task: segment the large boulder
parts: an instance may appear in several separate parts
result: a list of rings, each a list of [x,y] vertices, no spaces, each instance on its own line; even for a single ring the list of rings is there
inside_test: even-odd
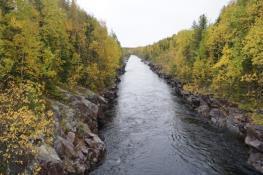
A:
[[[98,95],[92,91],[88,89],[81,87],[77,87],[77,91],[76,92],[79,96],[83,96],[89,101],[97,105],[106,104],[108,103],[106,99],[103,97]]]
[[[42,169],[41,170],[40,174],[51,175],[63,175],[64,173],[63,162],[58,155],[55,150],[55,149],[47,145],[42,145],[37,149],[38,151],[37,159],[40,164]]]
[[[239,135],[244,136],[246,133],[246,126],[250,121],[249,122],[249,117],[243,112],[237,108],[235,107],[229,107],[228,110],[228,114],[227,118],[226,123],[227,128],[234,133],[238,134]]]
[[[75,159],[77,155],[75,150],[74,148],[74,144],[69,140],[63,138],[59,136],[55,141],[54,148],[55,146],[56,152],[60,155],[58,156],[62,157],[64,160],[66,157],[71,159]]]
[[[76,129],[77,123],[77,118],[75,118],[76,114],[74,109],[70,107],[69,106],[57,101],[50,100],[51,107],[53,111],[55,119],[55,136],[64,134],[64,131],[69,131],[76,132],[77,128]]]
[[[97,135],[90,132],[87,134],[85,134],[84,138],[75,138],[75,134],[73,133],[68,133],[67,137],[65,138],[60,137],[56,140],[55,145],[56,151],[59,155],[63,161],[63,167],[64,171],[68,174],[85,174],[85,172],[89,171],[94,167],[102,160],[103,160],[105,153],[105,145]]]
[[[76,117],[88,124],[92,132],[97,133],[98,133],[98,123],[97,119],[98,117],[99,107],[93,103],[92,103],[84,98],[86,97],[80,96],[72,96],[70,99],[70,103],[69,103],[72,108],[75,109],[76,113]]]

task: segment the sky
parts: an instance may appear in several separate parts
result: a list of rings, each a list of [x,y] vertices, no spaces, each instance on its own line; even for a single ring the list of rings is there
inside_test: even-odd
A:
[[[77,0],[79,6],[90,14],[96,17],[98,20],[106,22],[109,31],[114,31],[116,34],[123,47],[134,47],[147,45],[177,33],[179,30],[188,29],[192,26],[193,21],[198,19],[199,15],[205,14],[208,18],[210,23],[214,22],[218,17],[223,6],[228,4],[229,0]]]

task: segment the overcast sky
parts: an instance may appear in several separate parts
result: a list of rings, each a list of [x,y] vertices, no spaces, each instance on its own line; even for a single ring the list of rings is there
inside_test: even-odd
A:
[[[174,34],[183,29],[190,28],[194,20],[198,19],[201,14],[206,14],[210,22],[214,22],[218,16],[223,6],[228,4],[229,0],[77,0],[77,1],[81,8],[85,9],[88,13],[93,15],[99,19],[105,21],[109,29],[114,31],[117,34],[118,38],[124,47],[131,47],[147,45]]]

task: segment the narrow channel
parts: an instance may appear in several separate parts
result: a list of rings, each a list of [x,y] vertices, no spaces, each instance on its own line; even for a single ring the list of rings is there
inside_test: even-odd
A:
[[[119,86],[119,96],[113,112],[113,121],[109,123],[101,132],[105,140],[107,148],[107,153],[105,162],[90,174],[94,175],[230,175],[257,174],[246,163],[248,150],[239,139],[226,131],[212,126],[199,117],[178,98],[174,95],[172,90],[163,79],[159,78],[155,73],[136,56],[131,56],[126,67],[126,72],[121,78],[122,80]]]

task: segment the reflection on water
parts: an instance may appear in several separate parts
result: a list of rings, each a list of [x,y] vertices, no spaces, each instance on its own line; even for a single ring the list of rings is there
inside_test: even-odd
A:
[[[108,152],[104,164],[90,174],[97,175],[200,175],[230,175],[257,174],[250,169],[246,163],[247,156],[247,148],[235,137],[211,126],[199,118],[176,97],[172,93],[170,87],[154,73],[137,57],[131,55],[126,68],[126,74],[122,77],[122,81],[119,86],[119,96],[117,104],[114,110],[114,119],[102,131],[107,147]]]

